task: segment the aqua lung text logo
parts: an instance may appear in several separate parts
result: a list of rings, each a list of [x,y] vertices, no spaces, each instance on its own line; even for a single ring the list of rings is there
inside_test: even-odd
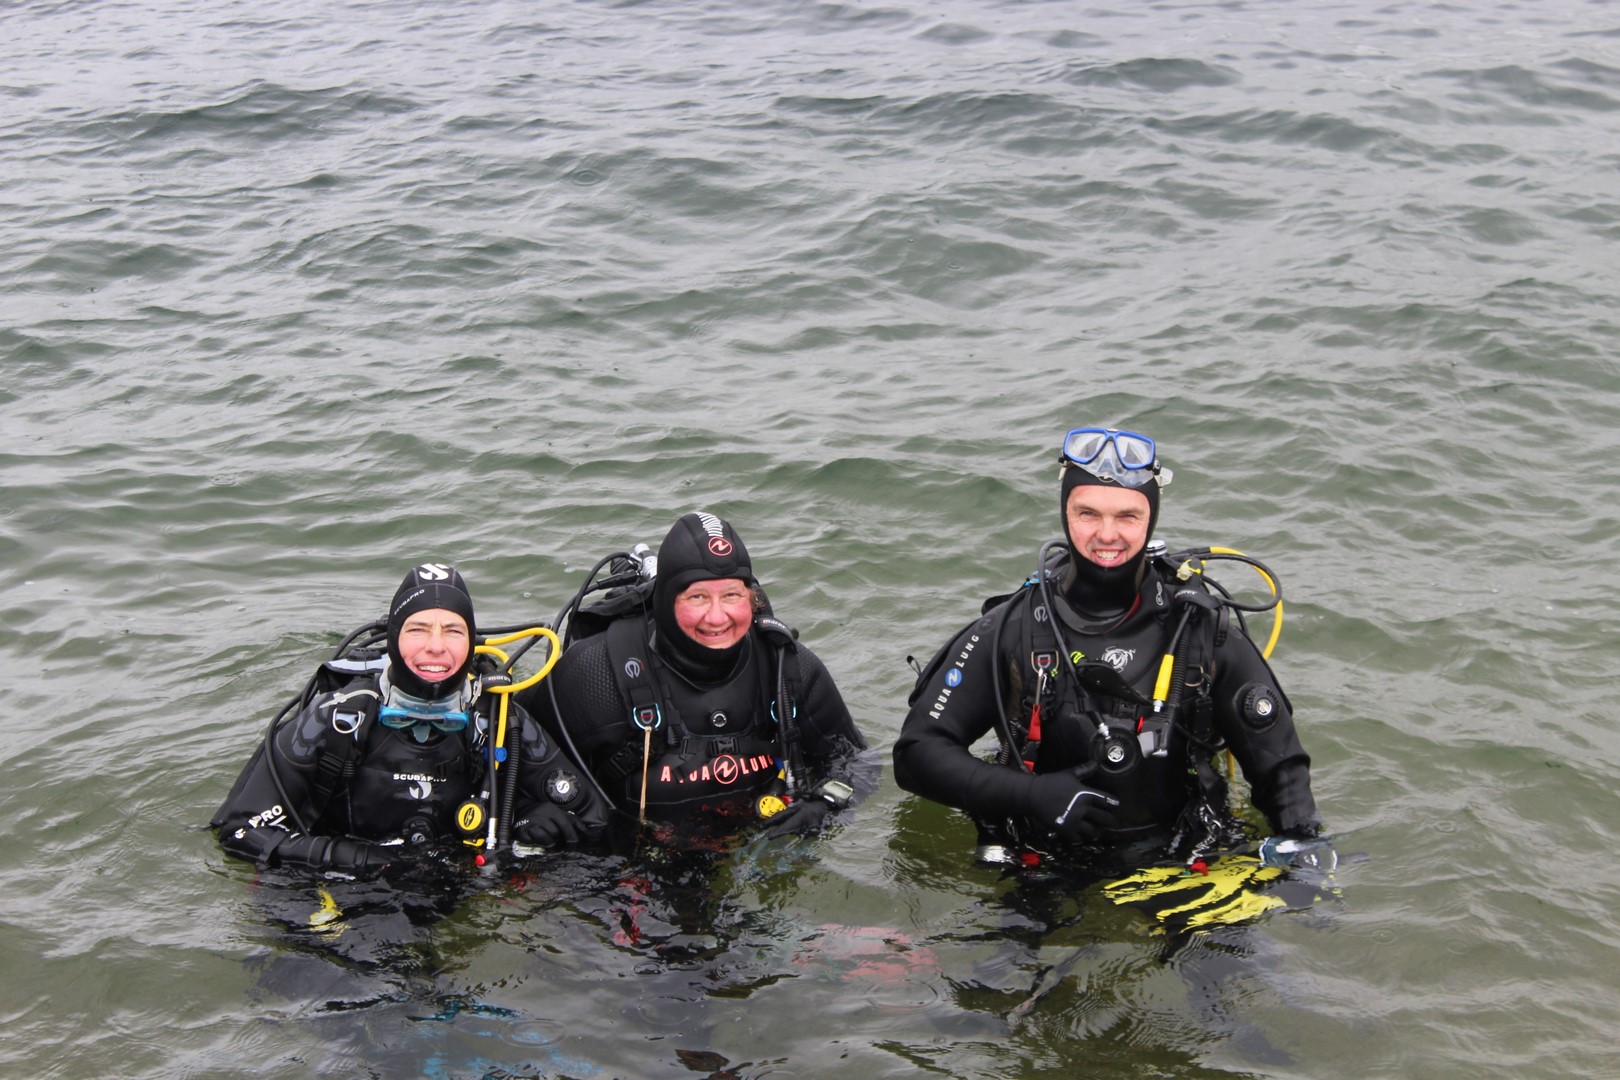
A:
[[[724,753],[713,761],[688,770],[666,765],[661,766],[657,779],[660,784],[717,783],[728,786],[743,778],[775,767],[775,760],[770,754],[758,754],[739,757]]]
[[[971,634],[956,657],[950,670],[945,677],[946,684],[938,694],[930,710],[929,715],[931,719],[939,719],[955,687],[962,679],[961,670],[975,649],[980,639],[979,634]],[[951,682],[953,672],[955,676],[955,683]]]

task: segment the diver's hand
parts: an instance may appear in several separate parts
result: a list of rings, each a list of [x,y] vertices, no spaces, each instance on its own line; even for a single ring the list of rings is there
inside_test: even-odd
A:
[[[760,834],[763,838],[770,839],[793,835],[804,835],[820,831],[827,819],[834,811],[834,807],[826,801],[812,795],[797,798],[785,808],[766,820],[765,825]]]
[[[386,854],[378,845],[366,841],[339,838],[332,841],[321,857],[321,864],[325,867],[336,870],[355,871],[382,868],[388,861]]]
[[[570,813],[551,803],[539,803],[525,813],[523,818],[512,825],[512,835],[515,840],[531,846],[552,848],[576,844],[580,839],[582,834],[578,824]]]
[[[1264,864],[1288,869],[1313,872],[1325,875],[1332,874],[1337,867],[1338,857],[1330,836],[1320,835],[1307,838],[1296,837],[1284,834],[1267,837],[1259,847],[1258,856]]]
[[[1114,825],[1117,820],[1111,809],[1119,805],[1118,800],[1080,782],[1073,769],[1031,776],[1026,793],[1027,813],[1066,841],[1082,841],[1095,839],[1101,831]]]
[[[385,867],[389,861],[388,854],[380,845],[362,840],[287,832],[277,829],[248,830],[261,845],[261,854],[256,861],[258,865],[272,867],[302,867],[343,872],[354,872]]]

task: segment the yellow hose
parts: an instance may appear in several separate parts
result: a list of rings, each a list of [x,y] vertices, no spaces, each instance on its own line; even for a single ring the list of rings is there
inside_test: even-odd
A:
[[[1274,613],[1272,630],[1262,651],[1263,658],[1269,659],[1280,637],[1284,616],[1283,603],[1279,598],[1272,609]],[[1279,597],[1279,591],[1275,580],[1263,569],[1252,564],[1245,564],[1251,566],[1264,580],[1273,597]],[[1228,554],[1246,557],[1245,553],[1235,549],[1224,547],[1212,547],[1208,550],[1213,554]],[[1196,572],[1202,573],[1202,566]]]
[[[536,684],[548,675],[560,657],[561,651],[560,639],[551,629],[544,627],[535,627],[494,638],[488,638],[474,648],[476,653],[494,656],[504,665],[510,661],[509,655],[498,647],[524,638],[541,637],[548,641],[550,648],[546,661],[536,673],[520,682],[502,686],[490,686],[486,688],[489,692],[499,695],[498,721],[493,746],[497,749],[504,748],[508,711],[509,696]],[[495,760],[491,762],[498,770],[500,762]]]

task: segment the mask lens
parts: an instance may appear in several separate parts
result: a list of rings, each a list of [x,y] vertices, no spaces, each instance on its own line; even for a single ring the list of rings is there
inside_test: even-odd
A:
[[[379,710],[378,721],[387,727],[399,730],[406,729],[423,722],[429,723],[440,731],[451,733],[465,730],[469,722],[469,715],[464,711],[431,712],[424,710],[409,710],[391,706],[385,706]]]
[[[412,726],[417,722],[418,718],[401,709],[385,706],[379,710],[378,721],[387,727],[395,729],[403,729]]]
[[[1123,465],[1129,469],[1140,469],[1150,467],[1154,458],[1154,445],[1152,440],[1127,432],[1121,432],[1114,435],[1114,444]]]
[[[1078,464],[1087,464],[1095,459],[1108,442],[1108,433],[1100,429],[1078,429],[1070,432],[1065,441],[1064,455]]]

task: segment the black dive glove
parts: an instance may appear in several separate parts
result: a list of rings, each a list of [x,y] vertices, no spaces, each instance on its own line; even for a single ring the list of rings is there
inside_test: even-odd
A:
[[[330,868],[344,870],[359,870],[379,868],[385,865],[388,861],[383,852],[377,845],[364,841],[340,838],[333,841],[323,860],[323,864]]]
[[[803,835],[819,831],[835,808],[829,803],[818,797],[812,795],[796,799],[785,808],[766,820],[760,835],[767,839],[778,838],[790,835]]]
[[[1117,820],[1111,809],[1119,805],[1118,800],[1080,782],[1075,769],[1031,776],[1025,797],[1029,816],[1067,842],[1094,840],[1103,830],[1113,826]]]
[[[261,865],[276,867],[304,867],[345,871],[357,871],[382,868],[389,862],[387,849],[367,841],[292,833],[280,839],[262,856]]]
[[[550,802],[537,804],[525,814],[523,819],[514,823],[512,827],[512,835],[515,840],[528,845],[539,847],[560,847],[575,844],[580,840],[582,833],[577,823],[571,814]]]

